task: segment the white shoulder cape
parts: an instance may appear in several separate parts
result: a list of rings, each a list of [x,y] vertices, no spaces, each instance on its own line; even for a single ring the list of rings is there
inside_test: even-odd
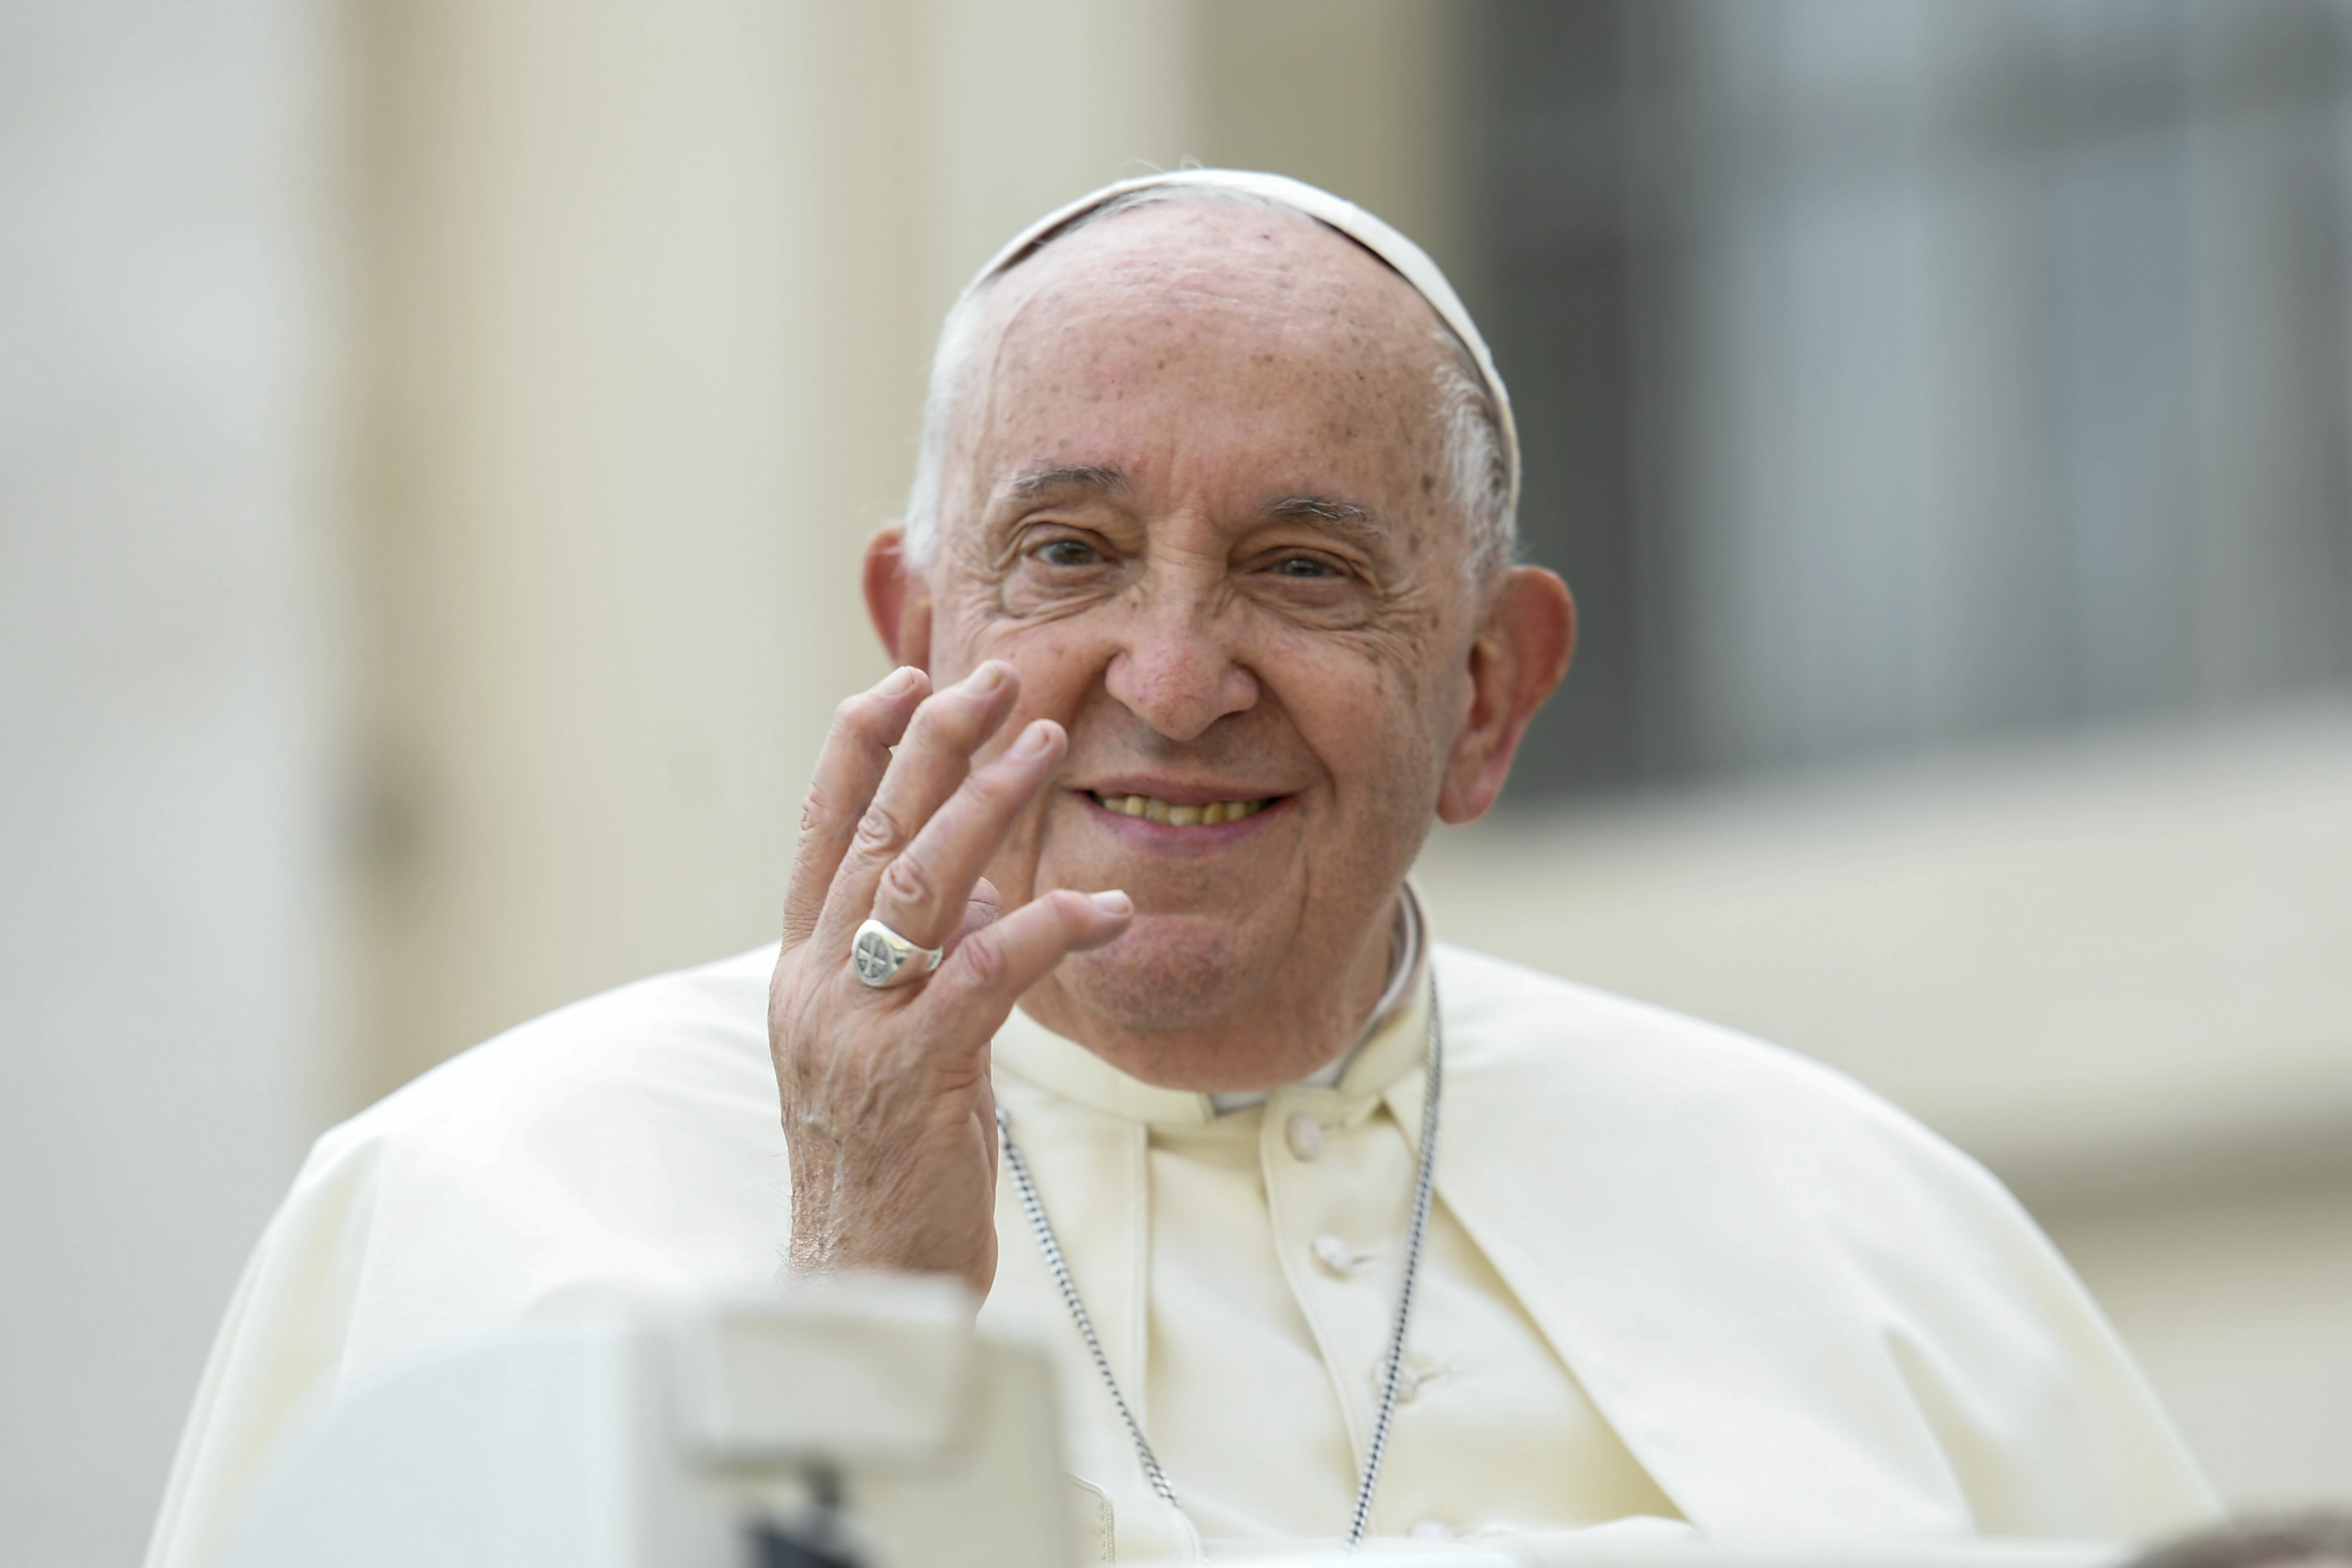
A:
[[[1736,1034],[1474,953],[1436,948],[1446,1042],[1446,1135],[1437,1188],[1640,1462],[1702,1532],[1843,1538],[1922,1533],[2143,1538],[2210,1517],[2210,1496],[2127,1356],[2048,1241],[1991,1176],[1888,1105],[1828,1068]],[[148,1568],[197,1568],[221,1560],[269,1460],[288,1436],[355,1380],[454,1335],[614,1298],[770,1287],[789,1226],[787,1167],[763,1026],[772,947],[625,987],[534,1020],[444,1065],[321,1137],[247,1267],[216,1341],[160,1514]],[[1410,1078],[1389,1096],[1402,1126],[1418,1128],[1420,1082]]]

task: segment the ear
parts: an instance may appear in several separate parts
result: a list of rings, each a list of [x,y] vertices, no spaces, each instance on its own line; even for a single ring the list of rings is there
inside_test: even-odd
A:
[[[1559,576],[1537,566],[1510,567],[1492,594],[1480,630],[1470,652],[1471,704],[1452,751],[1438,802],[1438,816],[1448,824],[1465,824],[1485,815],[1499,795],[1528,722],[1565,676],[1573,650],[1577,626],[1573,600]]]
[[[863,590],[871,622],[894,663],[929,669],[932,605],[927,579],[907,561],[903,526],[893,522],[877,532],[866,548],[863,571]]]

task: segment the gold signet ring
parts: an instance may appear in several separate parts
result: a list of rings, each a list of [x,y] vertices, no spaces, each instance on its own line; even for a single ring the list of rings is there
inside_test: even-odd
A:
[[[854,938],[851,957],[857,977],[868,987],[884,988],[912,984],[924,978],[940,963],[943,949],[921,947],[912,943],[879,920],[869,918],[859,927]]]

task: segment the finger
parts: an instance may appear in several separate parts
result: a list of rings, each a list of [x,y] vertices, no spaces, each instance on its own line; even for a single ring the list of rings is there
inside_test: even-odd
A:
[[[1021,996],[1071,953],[1106,945],[1128,931],[1134,912],[1126,893],[1113,889],[1090,895],[1061,889],[1036,899],[962,942],[955,953],[924,986],[925,1005],[945,1007],[952,1016],[983,1010],[1002,1020]]]
[[[928,678],[919,668],[901,668],[865,692],[847,698],[837,708],[807,792],[784,902],[783,942],[787,950],[807,940],[822,911],[824,898],[856,828],[891,762],[891,752],[930,688]]]
[[[1002,726],[1017,699],[1020,683],[1008,665],[989,660],[962,681],[933,695],[919,706],[869,804],[866,806],[829,888],[813,940],[839,948],[845,956],[853,930],[872,912],[876,887],[883,872],[970,773],[972,756]]]
[[[946,945],[950,952],[965,939],[994,923],[1003,914],[1001,895],[992,883],[983,877],[977,881],[966,904],[957,932]]]
[[[1028,724],[1000,756],[970,774],[929,818],[905,850],[889,863],[877,883],[872,902],[873,914],[909,941],[925,947],[940,946],[959,929],[971,892],[1016,822],[1051,783],[1066,752],[1066,737],[1058,723],[1040,719]]]

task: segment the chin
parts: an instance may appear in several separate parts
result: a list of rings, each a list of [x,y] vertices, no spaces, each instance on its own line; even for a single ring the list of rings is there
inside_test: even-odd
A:
[[[1066,957],[1055,975],[1062,990],[1082,1007],[1139,1032],[1191,1029],[1215,1024],[1244,1009],[1258,998],[1267,978],[1259,957],[1267,950],[1263,942],[1247,941],[1230,921],[1197,915],[1143,915],[1127,933],[1107,947]]]

